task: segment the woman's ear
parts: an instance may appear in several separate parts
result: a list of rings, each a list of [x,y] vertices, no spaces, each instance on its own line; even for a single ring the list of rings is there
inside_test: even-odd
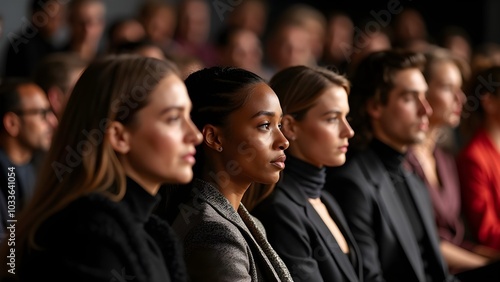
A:
[[[220,128],[217,127],[209,124],[207,124],[202,128],[203,141],[207,146],[217,151],[221,151],[221,148],[223,148],[222,136]]]
[[[131,147],[130,140],[130,134],[126,127],[121,123],[113,120],[110,124],[106,132],[108,140],[112,147],[115,151],[121,154],[125,154],[129,152]]]
[[[293,141],[297,138],[298,128],[297,122],[294,117],[288,114],[287,113],[286,115],[284,115],[281,122],[282,126],[281,130],[285,136],[288,140]]]

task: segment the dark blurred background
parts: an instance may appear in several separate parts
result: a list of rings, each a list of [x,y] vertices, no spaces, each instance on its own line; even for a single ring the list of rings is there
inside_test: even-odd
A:
[[[474,44],[478,44],[485,41],[495,42],[500,43],[500,26],[499,21],[500,5],[500,1],[493,0],[463,1],[440,0],[432,1],[401,0],[399,5],[404,8],[409,7],[418,9],[422,14],[427,24],[427,29],[432,37],[438,37],[441,30],[448,25],[457,25],[465,29],[469,34]],[[286,7],[296,3],[306,3],[320,10],[326,15],[331,11],[336,10],[344,11],[351,15],[354,21],[358,23],[363,20],[372,17],[370,11],[379,12],[382,10],[387,10],[387,5],[392,0],[348,1],[335,1],[313,0],[306,1],[294,0],[276,0],[271,2],[270,20],[276,19],[280,12]]]
[[[449,0],[429,1],[402,0],[397,1],[401,7],[413,7],[420,11],[426,22],[428,31],[431,38],[437,38],[443,27],[450,25],[456,25],[466,29],[474,45],[484,42],[491,42],[500,43],[500,7],[500,1],[494,0],[454,1]],[[395,3],[394,0],[350,1],[336,1],[314,0],[305,1],[295,0],[269,0],[269,14],[268,27],[270,27],[284,9],[289,6],[298,3],[305,3],[319,9],[326,15],[335,10],[346,11],[356,23],[368,18],[373,18],[371,12],[376,13],[386,9],[389,3]],[[0,0],[0,15],[3,20],[3,30],[0,34],[0,54],[4,53],[5,46],[8,42],[8,34],[19,29],[26,19],[29,0]],[[144,0],[105,0],[107,7],[106,19],[109,24],[119,18],[134,15]],[[212,38],[216,35],[218,31],[224,24],[213,9],[218,1],[228,3],[240,3],[236,0],[207,0],[212,8]],[[66,34],[60,33],[62,42]],[[65,4],[69,0],[61,0]],[[171,0],[175,3],[179,1]]]

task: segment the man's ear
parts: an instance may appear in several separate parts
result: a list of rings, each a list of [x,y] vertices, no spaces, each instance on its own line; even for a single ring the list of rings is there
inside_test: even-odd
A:
[[[297,138],[298,130],[298,126],[297,122],[294,117],[288,114],[287,114],[285,115],[284,115],[281,122],[282,126],[282,128],[281,129],[284,135],[288,140],[293,141]]]
[[[21,129],[21,122],[19,116],[12,112],[7,112],[4,116],[2,121],[5,129],[8,134],[13,137],[17,137]]]
[[[218,151],[222,150],[219,148],[223,148],[223,141],[221,129],[217,127],[210,124],[206,124],[202,129],[203,141],[207,146],[217,151]]]
[[[370,98],[366,103],[366,111],[370,118],[372,119],[376,119],[380,118],[382,111],[382,106],[379,99],[374,98]]]
[[[108,140],[112,147],[115,151],[121,154],[125,154],[129,152],[131,147],[130,140],[130,134],[126,127],[121,123],[113,120],[110,124],[106,132]]]

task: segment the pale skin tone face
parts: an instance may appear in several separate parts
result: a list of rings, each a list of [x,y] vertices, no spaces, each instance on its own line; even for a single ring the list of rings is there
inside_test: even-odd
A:
[[[288,142],[281,131],[282,110],[278,98],[272,89],[266,83],[260,83],[250,87],[250,96],[244,105],[236,111],[230,114],[227,124],[223,127],[205,126],[203,133],[211,161],[210,167],[206,168],[204,180],[216,183],[223,195],[227,197],[236,210],[243,194],[252,182],[267,184],[276,183],[279,179],[279,172],[283,170],[285,157],[284,150],[288,148]],[[217,150],[222,147],[222,151]]]
[[[281,32],[277,41],[279,44],[275,47],[275,58],[278,69],[283,69],[290,66],[299,65],[307,65],[311,64],[312,56],[312,52],[310,44],[310,36],[305,29],[293,26],[291,27],[285,27]]]
[[[72,31],[75,39],[75,44],[97,44],[101,38],[103,32],[105,27],[105,14],[106,10],[104,4],[100,3],[87,3],[80,6],[74,14],[74,18],[70,19]]]
[[[423,141],[429,125],[428,115],[432,115],[432,109],[426,99],[427,84],[420,70],[415,68],[398,71],[393,77],[394,86],[388,94],[388,99],[386,104],[373,100],[368,103],[367,109],[372,121],[373,133],[376,138],[387,144],[396,150],[403,152],[407,151],[408,146]]]
[[[259,39],[257,37],[254,33],[245,30],[237,33],[233,35],[231,39],[230,44],[223,52],[224,60],[227,65],[235,66],[249,70],[253,72],[258,72],[260,71],[262,56],[262,52]]]
[[[456,65],[451,62],[443,62],[435,65],[432,70],[432,77],[429,81],[429,90],[427,94],[427,99],[433,110],[433,114],[429,117],[430,127],[441,126],[447,126],[454,127],[458,126],[463,106],[466,100],[463,91],[461,90],[462,84],[462,79],[460,71]]]
[[[209,34],[210,26],[210,8],[204,1],[194,0],[189,0],[185,5],[185,9],[184,13],[180,17],[180,32],[182,37],[190,43],[197,44],[201,44],[205,42]]]
[[[195,162],[195,146],[201,142],[202,136],[190,119],[191,103],[183,82],[176,75],[170,75],[160,81],[148,98],[148,104],[136,113],[135,119],[130,125],[125,127],[115,121],[116,130],[121,130],[121,143],[114,147],[118,153],[126,174],[137,182],[152,194],[156,194],[161,183],[188,183],[193,178],[192,167]]]
[[[349,112],[349,105],[346,90],[339,86],[333,85],[323,91],[316,101],[314,106],[308,110],[303,119],[299,121],[289,115],[285,115],[283,122],[283,131],[291,143],[287,153],[295,157],[318,167],[329,166],[339,166],[345,163],[345,156],[348,146],[348,139],[352,137],[354,133],[347,120],[346,117]]]
[[[146,31],[151,40],[160,44],[164,43],[168,41],[173,37],[176,25],[176,14],[174,10],[169,7],[162,7],[157,10],[152,16],[147,19],[146,26]]]
[[[327,52],[329,52],[328,56],[337,61],[342,61],[347,59],[349,55],[352,51],[352,45],[354,34],[353,24],[351,19],[346,16],[340,15],[330,20],[329,25],[329,32],[327,38]]]

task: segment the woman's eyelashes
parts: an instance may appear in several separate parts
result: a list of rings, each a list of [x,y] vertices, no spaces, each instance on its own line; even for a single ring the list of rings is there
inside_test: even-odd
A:
[[[273,125],[274,124],[266,120],[266,122],[259,124],[257,128],[264,131],[269,131]],[[281,122],[277,122],[279,123],[276,123],[276,127],[280,130],[281,130],[282,126]]]
[[[338,123],[345,120],[348,123],[352,122],[351,121],[351,116],[348,115],[350,114],[346,114],[338,113],[340,114],[333,115],[326,118],[326,121],[329,123]]]
[[[167,122],[168,124],[172,124],[177,122],[181,120],[181,115],[175,115],[167,117]]]
[[[261,124],[257,127],[262,130],[266,130],[266,131],[270,129],[271,124],[270,122],[266,122]]]
[[[339,119],[339,116],[331,116],[327,118],[327,122],[330,123],[338,123]]]

